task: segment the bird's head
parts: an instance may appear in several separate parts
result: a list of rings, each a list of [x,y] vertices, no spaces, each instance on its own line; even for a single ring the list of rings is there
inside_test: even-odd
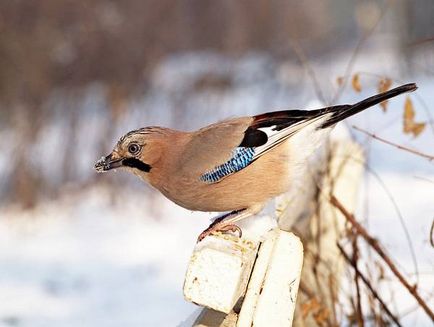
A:
[[[128,133],[121,137],[111,153],[97,161],[94,167],[97,172],[104,172],[118,168],[123,168],[128,170],[142,178],[147,179],[147,175],[150,173],[154,166],[160,160],[164,146],[165,138],[164,139],[165,134],[163,129],[152,127],[148,127],[136,130],[135,130]]]

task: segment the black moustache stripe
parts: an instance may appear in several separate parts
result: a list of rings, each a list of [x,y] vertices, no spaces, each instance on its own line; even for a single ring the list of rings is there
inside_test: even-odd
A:
[[[125,166],[135,168],[147,173],[151,170],[152,167],[149,165],[135,158],[127,158],[122,161],[122,164]]]

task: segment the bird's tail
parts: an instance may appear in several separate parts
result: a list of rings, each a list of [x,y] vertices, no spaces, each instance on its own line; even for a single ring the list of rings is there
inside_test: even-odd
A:
[[[334,112],[333,113],[330,118],[321,125],[321,128],[325,128],[330,127],[334,125],[340,121],[358,113],[368,108],[394,97],[407,92],[411,92],[417,90],[417,85],[414,83],[409,83],[392,89],[388,91],[372,96],[352,105],[345,105],[330,107],[330,112]]]

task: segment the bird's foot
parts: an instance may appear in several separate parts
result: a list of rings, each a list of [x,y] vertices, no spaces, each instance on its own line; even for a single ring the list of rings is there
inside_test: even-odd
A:
[[[242,231],[240,227],[234,224],[225,224],[224,222],[220,222],[218,223],[212,224],[205,230],[200,234],[197,240],[197,242],[199,242],[203,240],[206,236],[211,235],[218,232],[225,233],[231,232],[234,233],[238,233],[240,238],[242,237]]]

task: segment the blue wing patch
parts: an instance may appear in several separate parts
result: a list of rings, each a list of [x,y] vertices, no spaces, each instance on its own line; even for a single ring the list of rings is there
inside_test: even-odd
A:
[[[231,157],[228,161],[221,165],[217,166],[212,170],[207,172],[200,176],[200,179],[204,182],[211,184],[219,181],[223,178],[236,172],[248,166],[253,160],[255,152],[254,148],[250,147],[237,147],[233,152]]]

